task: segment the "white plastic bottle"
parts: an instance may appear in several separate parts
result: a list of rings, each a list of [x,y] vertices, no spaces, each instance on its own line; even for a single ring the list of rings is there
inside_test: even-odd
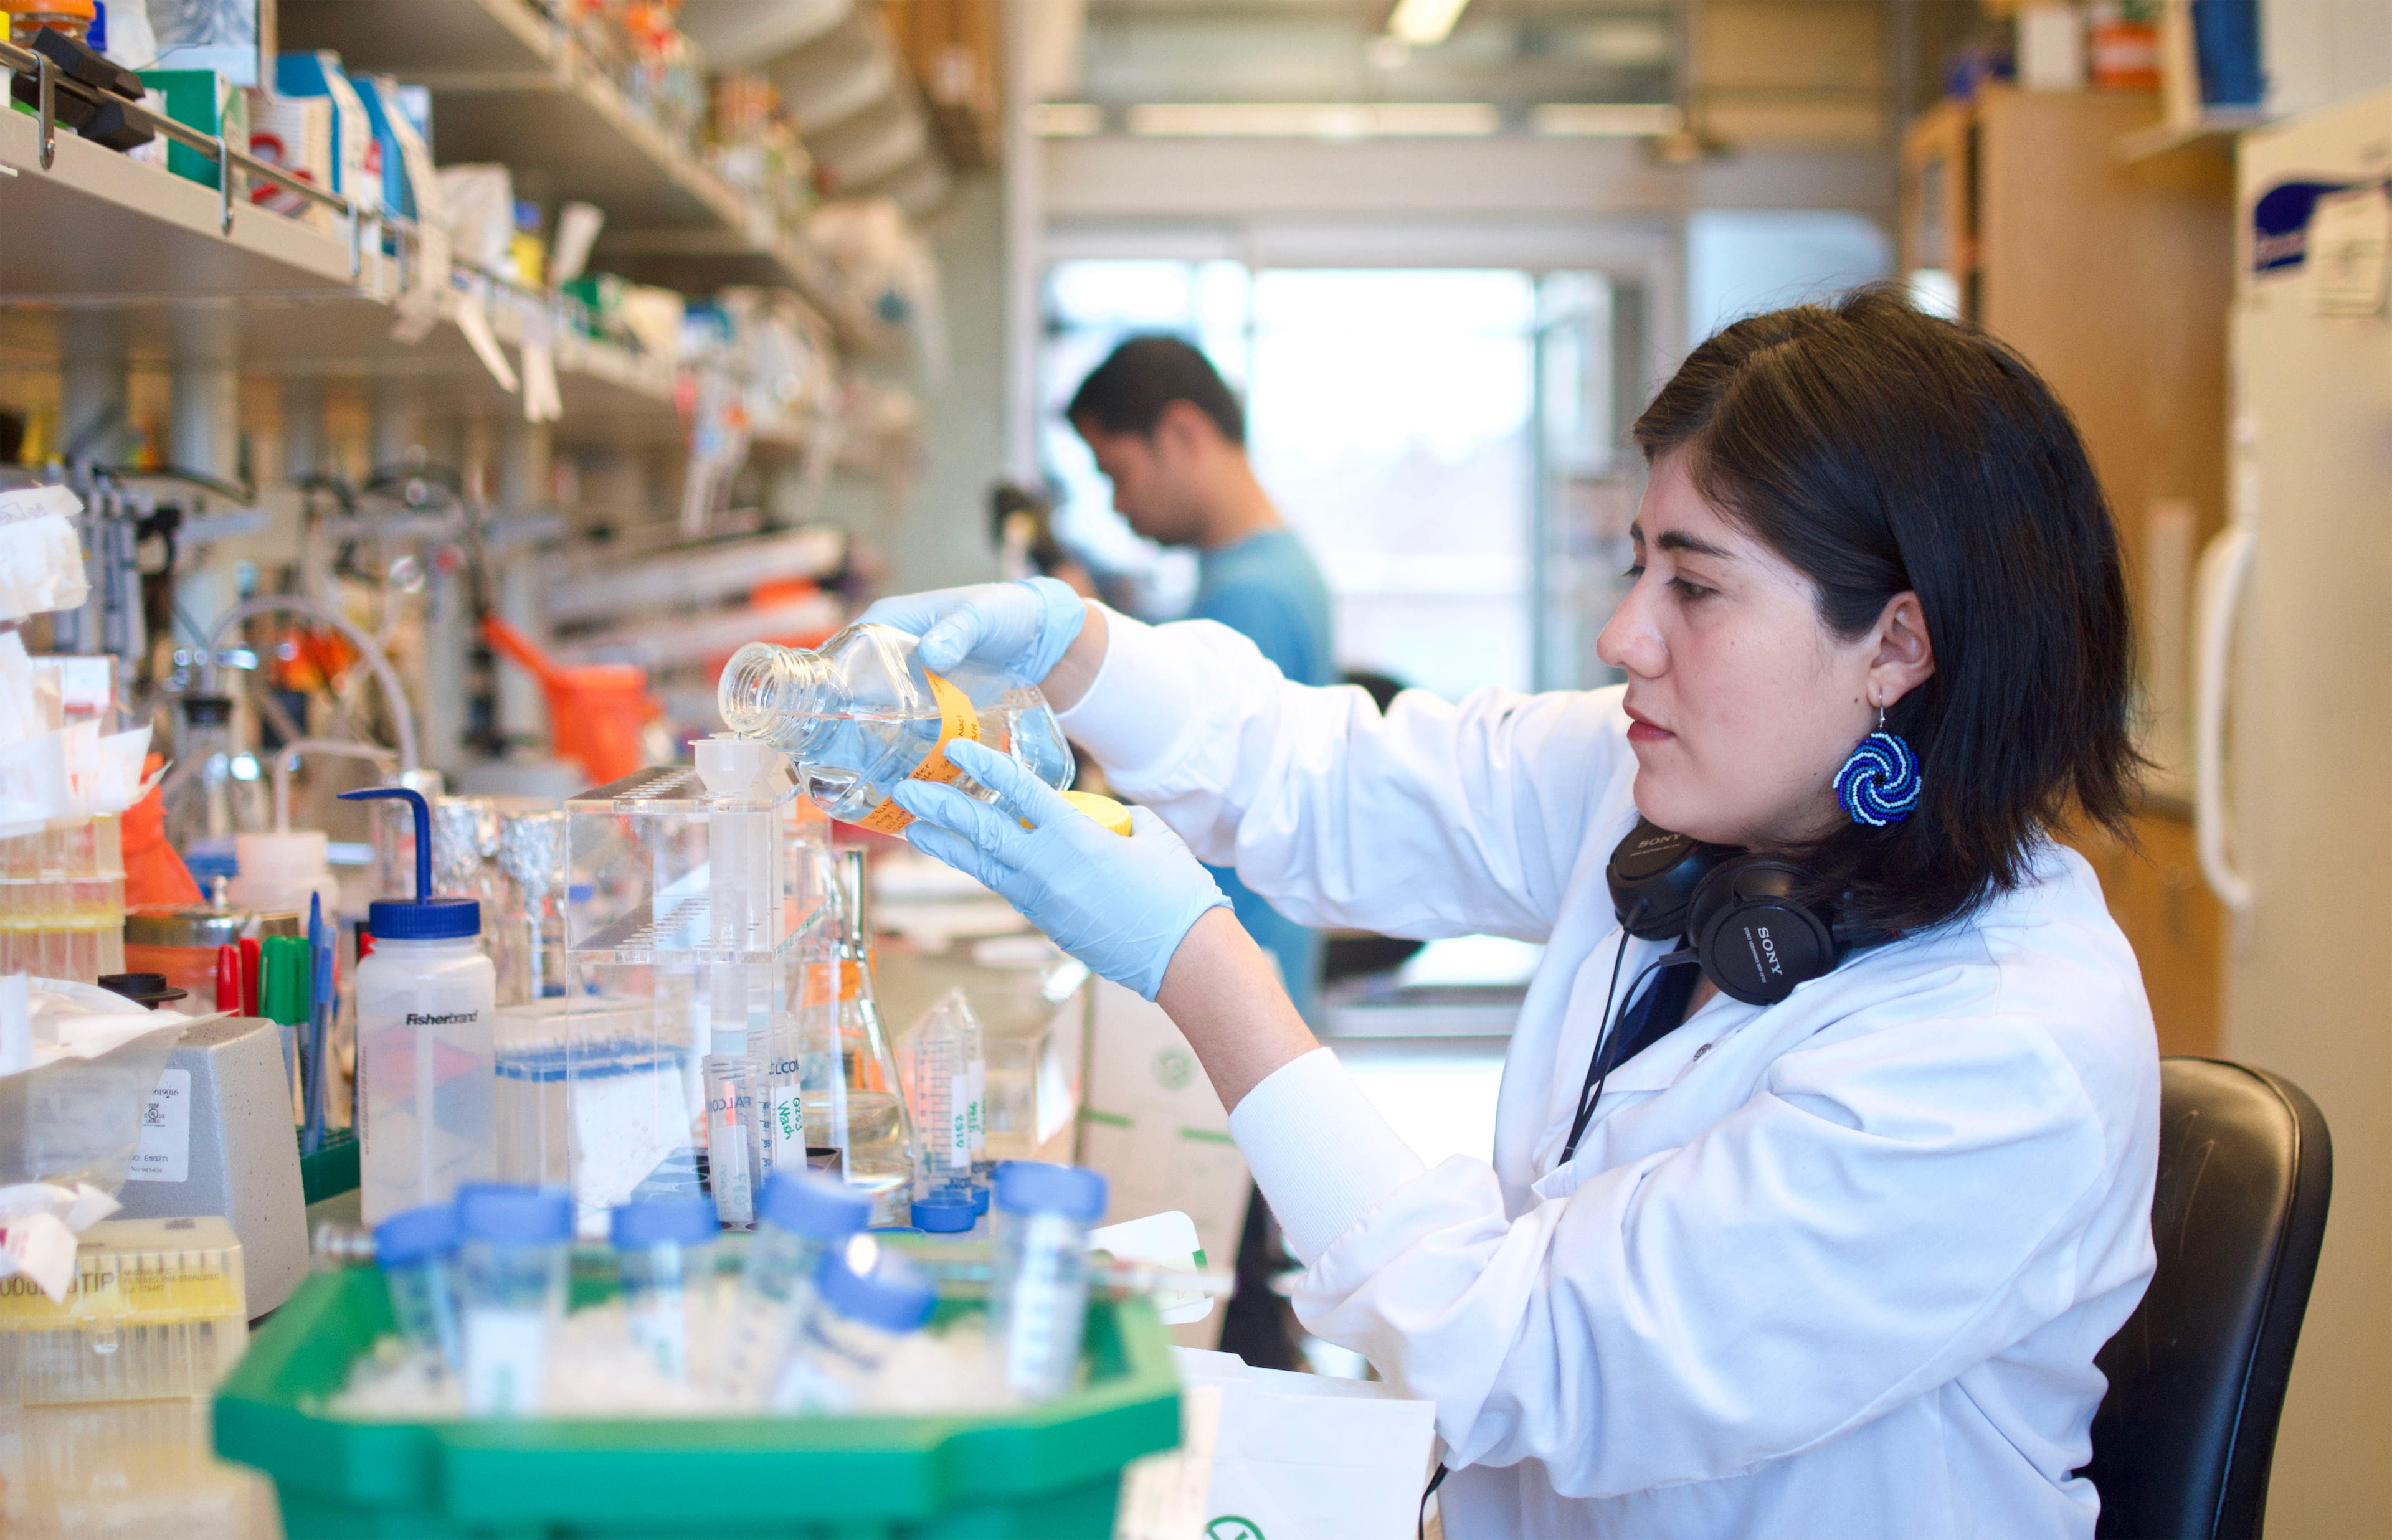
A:
[[[234,907],[256,912],[294,911],[304,917],[309,909],[311,896],[319,899],[327,920],[337,917],[340,896],[339,885],[329,864],[327,835],[321,830],[280,830],[266,833],[240,833],[234,837],[237,871],[229,885],[228,897]]]
[[[480,909],[475,899],[431,896],[429,812],[421,794],[403,788],[375,788],[342,794],[344,799],[405,798],[415,818],[416,899],[374,900],[367,921],[374,949],[356,968],[356,1011],[359,1062],[358,1107],[361,1215],[369,1225],[408,1208],[450,1201],[461,1183],[490,1180],[495,1174],[494,1026],[496,977],[492,961],[479,949]]]

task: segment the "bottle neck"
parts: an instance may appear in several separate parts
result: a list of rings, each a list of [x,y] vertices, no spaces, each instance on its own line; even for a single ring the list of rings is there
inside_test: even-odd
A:
[[[768,741],[786,753],[799,754],[822,721],[832,672],[828,659],[811,650],[758,642],[742,647],[725,668],[718,691],[718,707],[726,726],[736,732]]]

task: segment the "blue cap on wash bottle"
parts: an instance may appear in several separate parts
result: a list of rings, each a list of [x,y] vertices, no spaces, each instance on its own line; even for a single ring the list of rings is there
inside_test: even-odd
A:
[[[415,898],[410,899],[379,899],[370,904],[368,928],[375,940],[426,940],[478,938],[481,929],[478,900],[468,898],[432,895],[432,852],[429,810],[422,795],[408,787],[379,787],[339,793],[343,800],[405,799],[410,805],[414,822]]]

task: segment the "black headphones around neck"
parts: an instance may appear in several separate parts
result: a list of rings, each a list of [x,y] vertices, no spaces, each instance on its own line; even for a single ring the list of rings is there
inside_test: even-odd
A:
[[[1606,866],[1606,879],[1616,914],[1629,934],[1644,940],[1686,939],[1686,949],[1675,960],[1698,962],[1704,975],[1722,992],[1743,1003],[1764,1006],[1784,1001],[1800,983],[1829,974],[1853,949],[1892,939],[1881,931],[1846,928],[1834,914],[1796,896],[1816,882],[1805,869],[1789,861],[1696,840],[1641,819],[1615,848]]]

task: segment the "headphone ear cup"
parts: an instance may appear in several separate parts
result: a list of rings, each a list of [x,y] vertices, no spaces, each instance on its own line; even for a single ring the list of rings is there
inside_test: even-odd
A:
[[[1689,932],[1690,898],[1719,862],[1738,853],[1731,848],[1705,844],[1642,819],[1616,847],[1606,867],[1606,879],[1616,915],[1629,928],[1630,934],[1645,940],[1670,940]]]
[[[1743,1003],[1767,1006],[1785,1000],[1798,984],[1825,975],[1835,967],[1842,952],[1828,925],[1797,896],[1804,874],[1791,863],[1759,855],[1742,855],[1720,864],[1696,886],[1689,909],[1689,937],[1706,977],[1722,992]]]

